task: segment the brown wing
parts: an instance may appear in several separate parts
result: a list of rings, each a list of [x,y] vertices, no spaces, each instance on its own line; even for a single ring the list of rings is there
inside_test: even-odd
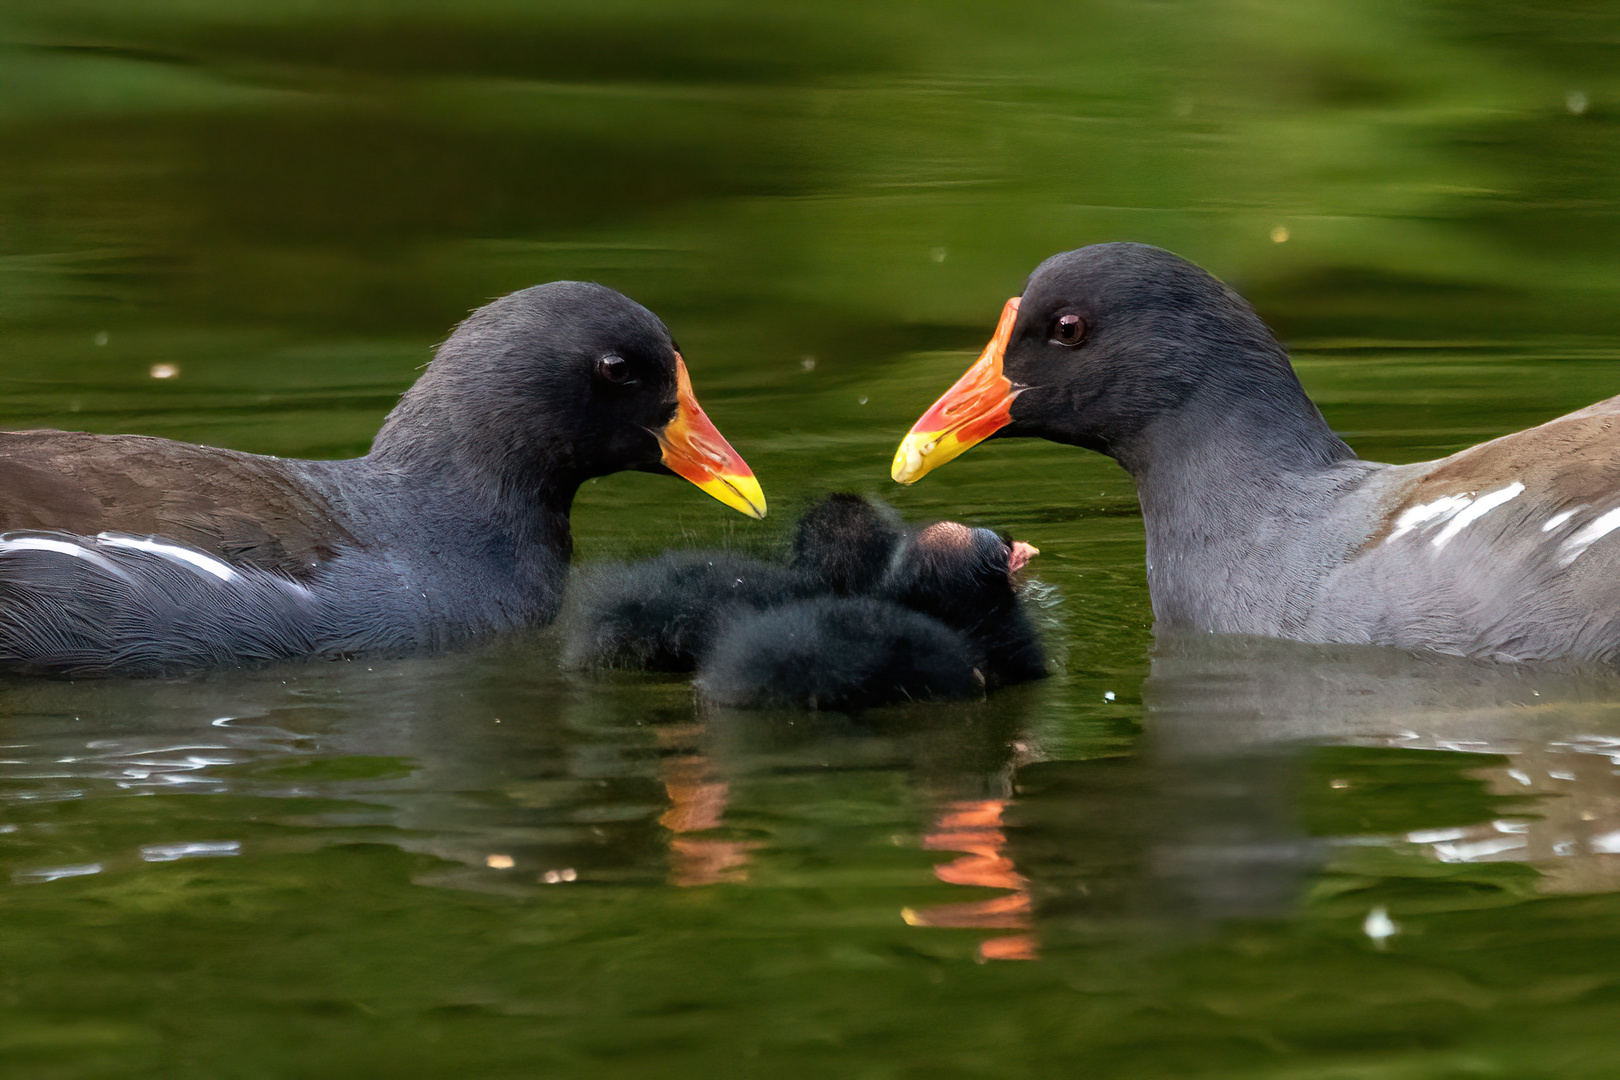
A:
[[[1612,397],[1530,429],[1482,443],[1436,462],[1402,489],[1388,503],[1379,528],[1362,545],[1363,551],[1375,547],[1391,535],[1404,513],[1448,496],[1474,496],[1516,481],[1524,485],[1525,497],[1518,507],[1533,506],[1545,516],[1575,506],[1601,511],[1612,507],[1620,493],[1620,397]]]
[[[1573,503],[1600,504],[1620,493],[1620,396],[1603,401],[1529,429],[1493,440],[1458,453],[1430,473],[1424,481],[1425,494],[1463,485],[1476,487],[1498,480],[1505,482],[1520,479],[1531,492],[1542,492],[1551,509]]]
[[[108,530],[176,540],[240,565],[253,565],[302,579],[354,538],[335,520],[331,506],[278,459],[140,436],[33,431],[0,433],[0,532],[22,529],[54,529],[89,536]]]

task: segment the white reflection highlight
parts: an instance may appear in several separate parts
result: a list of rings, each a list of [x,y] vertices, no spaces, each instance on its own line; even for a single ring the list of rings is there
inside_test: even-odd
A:
[[[103,869],[100,863],[73,865],[15,872],[12,876],[13,883],[43,883],[67,878],[97,874]]]
[[[1371,909],[1363,920],[1362,931],[1380,949],[1385,948],[1388,939],[1400,932],[1400,927],[1389,915],[1386,907],[1381,904]]]
[[[168,862],[188,858],[224,857],[235,856],[241,854],[241,846],[239,841],[222,841],[218,842],[192,842],[146,845],[142,845],[140,849],[142,860],[149,862]]]

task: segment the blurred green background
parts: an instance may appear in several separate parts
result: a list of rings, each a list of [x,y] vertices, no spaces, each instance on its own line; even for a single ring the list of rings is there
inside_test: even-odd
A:
[[[1118,237],[1166,245],[1235,283],[1291,341],[1503,342],[1615,334],[1620,18],[1609,3],[954,3],[312,2],[10,0],[0,18],[0,312],[7,379],[69,376],[95,384],[154,363],[230,357],[231,381],[271,391],[367,378],[394,392],[451,324],[485,299],[544,279],[588,276],[631,293],[669,320],[700,370],[759,384],[810,355],[844,375],[918,349],[973,346],[1034,263],[1055,251]],[[375,417],[313,432],[285,417],[227,440],[256,449],[359,451]],[[62,422],[59,402],[16,399],[10,411]],[[380,350],[409,343],[409,366]]]
[[[1369,652],[1153,643],[1134,491],[1108,460],[1048,444],[993,442],[908,490],[886,480],[895,441],[975,354],[1034,264],[1054,252],[1114,238],[1161,243],[1242,289],[1284,339],[1328,419],[1366,457],[1417,461],[1544,420],[1620,390],[1620,7],[1608,2],[1160,0],[998,4],[439,0],[7,0],[0,8],[0,426],[142,432],[290,456],[356,455],[451,326],[486,299],[547,279],[591,278],[627,292],[669,322],[707,411],[762,478],[774,515],[756,526],[666,478],[623,474],[586,487],[574,513],[583,558],[703,542],[770,550],[800,501],[834,487],[882,494],[909,516],[982,520],[1031,541],[1054,678],[983,703],[864,719],[709,715],[678,681],[566,676],[545,633],[438,658],[227,673],[179,683],[0,684],[0,1069],[9,1077],[667,1076],[1416,1078],[1616,1076],[1620,974],[1620,687],[1604,672],[1552,677]],[[1381,910],[1400,933],[1369,937]]]

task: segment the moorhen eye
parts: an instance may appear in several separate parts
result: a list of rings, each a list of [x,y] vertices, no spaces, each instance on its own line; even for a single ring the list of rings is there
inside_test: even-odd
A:
[[[1052,325],[1049,336],[1053,343],[1069,347],[1078,346],[1085,331],[1085,321],[1075,314],[1065,314],[1057,318]]]
[[[631,365],[629,361],[620,356],[610,354],[599,359],[597,363],[597,374],[607,382],[615,384],[624,384],[631,381]]]

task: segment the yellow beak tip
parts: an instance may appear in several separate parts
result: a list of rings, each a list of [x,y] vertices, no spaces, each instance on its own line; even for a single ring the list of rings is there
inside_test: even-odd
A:
[[[718,475],[697,485],[700,489],[727,506],[755,519],[764,519],[767,513],[767,504],[760,485],[752,475]]]
[[[908,485],[914,483],[933,469],[961,453],[966,447],[957,447],[949,436],[938,432],[920,433],[911,431],[901,442],[896,452],[891,469],[891,477],[895,482]]]

